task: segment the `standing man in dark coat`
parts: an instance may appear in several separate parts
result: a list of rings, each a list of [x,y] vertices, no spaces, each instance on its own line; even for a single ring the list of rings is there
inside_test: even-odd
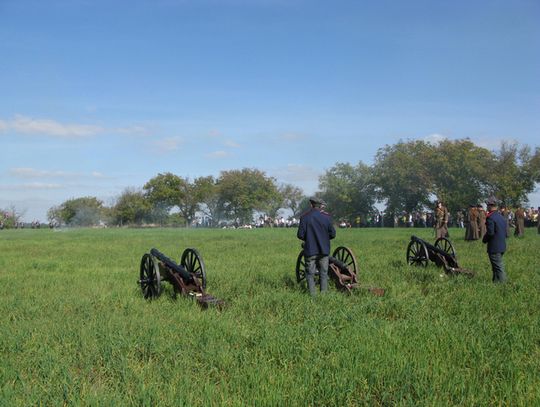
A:
[[[486,232],[482,239],[483,243],[487,243],[487,252],[491,265],[493,274],[492,281],[496,283],[504,283],[507,279],[505,274],[503,260],[502,258],[506,250],[506,221],[502,215],[497,211],[497,202],[495,198],[491,197],[486,202],[488,211],[486,219]]]
[[[320,284],[320,291],[324,292],[328,290],[328,271],[330,248],[330,240],[336,236],[336,232],[330,215],[322,210],[324,203],[320,198],[312,197],[310,199],[311,209],[301,216],[297,233],[297,237],[304,242],[303,246],[306,263],[306,279],[311,296],[316,296],[315,282],[314,277],[317,271],[319,272]]]

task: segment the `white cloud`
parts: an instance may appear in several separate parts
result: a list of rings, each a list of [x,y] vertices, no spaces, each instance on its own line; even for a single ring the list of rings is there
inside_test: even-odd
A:
[[[185,142],[183,138],[179,137],[170,137],[159,140],[156,140],[153,144],[158,151],[162,153],[166,153],[178,150]]]
[[[11,168],[9,171],[10,174],[16,177],[23,178],[34,178],[55,177],[63,177],[70,176],[70,174],[62,171],[55,171],[39,170],[32,168],[22,167],[24,168]]]
[[[18,184],[10,185],[0,185],[0,190],[17,191],[42,190],[61,189],[65,187],[60,184],[52,183],[31,182],[33,183]]]
[[[0,127],[0,130],[6,131],[11,130],[18,133],[27,134],[44,135],[65,138],[79,138],[93,136],[105,130],[101,127],[92,125],[72,124],[66,124],[48,119],[35,119],[21,115],[16,115],[13,120],[3,122],[3,126]]]
[[[216,159],[228,157],[232,154],[226,151],[221,150],[219,151],[215,151],[206,155],[207,158],[211,158]]]
[[[241,147],[241,145],[232,140],[228,140],[224,142],[224,146],[232,148],[237,148]]]
[[[63,123],[50,119],[37,119],[22,115],[16,115],[12,120],[0,120],[0,132],[6,132],[10,131],[21,134],[36,135],[43,135],[53,137],[69,139],[75,139],[95,136],[106,132],[131,135],[146,135],[150,132],[145,126],[136,125],[113,128],[107,128],[95,125],[79,124],[69,124]]]
[[[85,173],[71,172],[61,171],[41,170],[33,168],[27,167],[19,167],[17,168],[12,168],[9,170],[9,174],[14,177],[21,178],[33,179],[38,178],[81,178],[88,177],[102,179],[109,178],[100,172],[94,171],[90,173]]]

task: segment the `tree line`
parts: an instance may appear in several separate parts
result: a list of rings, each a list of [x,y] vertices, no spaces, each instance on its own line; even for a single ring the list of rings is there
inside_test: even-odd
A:
[[[527,196],[534,191],[536,183],[540,182],[540,149],[507,142],[503,142],[499,150],[492,151],[476,145],[468,139],[445,140],[435,143],[420,140],[404,141],[382,147],[377,152],[372,165],[343,163],[337,163],[319,178],[319,191],[315,194],[326,201],[328,209],[336,219],[351,219],[377,212],[376,204],[384,205],[386,214],[390,216],[433,208],[434,200],[442,200],[450,211],[454,212],[480,202],[494,194],[505,206],[518,207],[528,203]],[[208,226],[217,226],[224,222],[251,224],[255,213],[276,217],[280,209],[287,209],[296,218],[309,207],[309,200],[300,188],[291,184],[278,184],[276,179],[257,169],[244,168],[240,170],[222,171],[218,177],[204,176],[192,180],[172,173],[161,173],[152,178],[140,189],[127,188],[116,199],[113,205],[107,206],[95,197],[74,198],[48,210],[48,221],[69,225],[89,226],[97,224],[101,221],[114,225],[138,225],[151,223],[162,225],[191,225],[199,214],[208,219]]]

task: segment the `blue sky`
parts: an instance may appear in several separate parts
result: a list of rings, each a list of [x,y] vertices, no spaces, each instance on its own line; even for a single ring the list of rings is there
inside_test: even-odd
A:
[[[188,177],[218,175],[224,169],[258,168],[281,182],[296,184],[309,194],[317,189],[319,175],[338,162],[371,164],[377,149],[402,139],[469,138],[478,145],[497,150],[503,140],[540,147],[540,1],[439,1],[169,0],[139,1],[63,0],[0,0],[0,208],[15,206],[27,220],[46,220],[47,209],[73,197],[96,196],[109,205],[127,186],[137,188],[162,171]],[[531,204],[540,206],[540,193],[531,194]]]

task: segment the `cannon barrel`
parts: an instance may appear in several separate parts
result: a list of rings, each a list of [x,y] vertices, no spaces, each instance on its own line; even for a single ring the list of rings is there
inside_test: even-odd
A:
[[[183,266],[178,264],[155,248],[151,248],[150,254],[156,258],[164,264],[169,268],[180,275],[181,278],[187,283],[193,282],[193,277]]]
[[[446,252],[435,246],[420,238],[416,236],[412,235],[410,240],[416,241],[425,245],[428,250],[439,254],[445,257],[446,258],[451,258],[452,256]]]
[[[345,273],[348,269],[347,265],[343,262],[335,257],[331,256],[329,256],[329,264],[333,264],[337,266],[341,271],[345,271]]]
[[[431,260],[435,261],[432,255],[439,255],[439,258],[444,259],[449,267],[455,268],[459,268],[456,257],[453,253],[449,253],[436,246],[431,244],[420,238],[416,236],[412,235],[411,237],[411,241],[415,241],[419,243],[424,245],[427,249]]]

